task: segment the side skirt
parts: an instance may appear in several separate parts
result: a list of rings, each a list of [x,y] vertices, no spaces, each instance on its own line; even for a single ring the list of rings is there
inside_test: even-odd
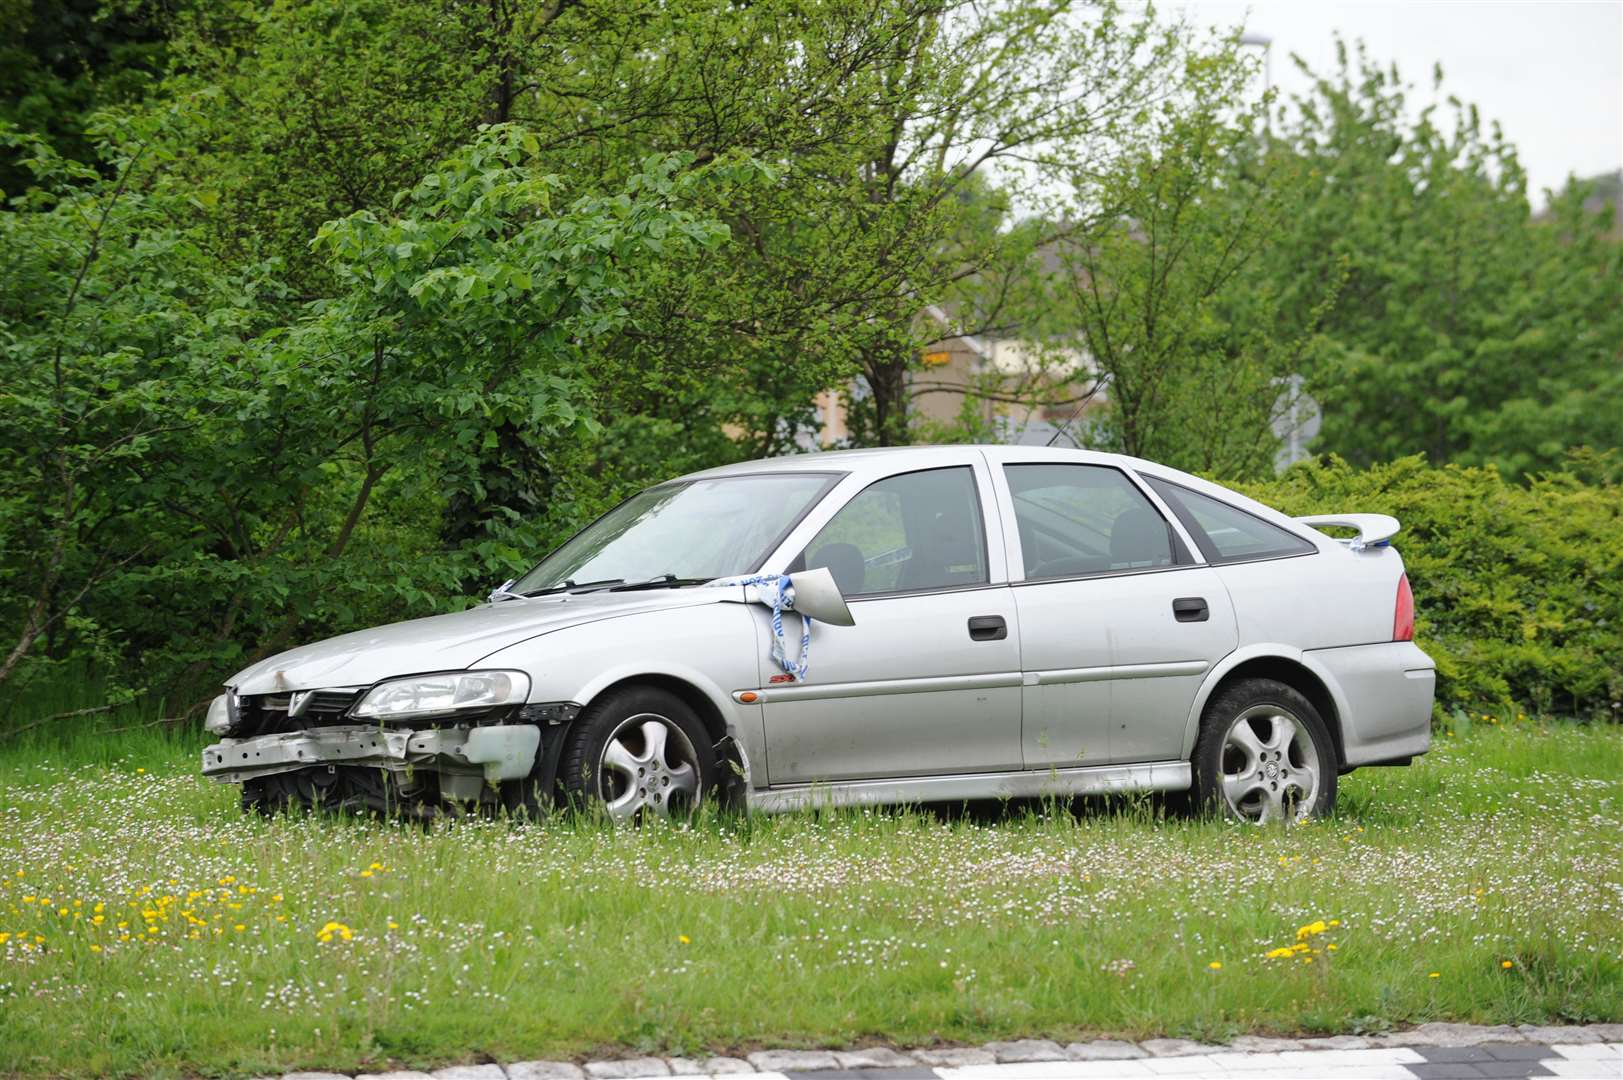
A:
[[[1184,790],[1192,784],[1191,766],[1185,761],[1087,767],[787,785],[748,791],[746,800],[750,811],[769,813],[816,807],[883,805],[991,799]]]

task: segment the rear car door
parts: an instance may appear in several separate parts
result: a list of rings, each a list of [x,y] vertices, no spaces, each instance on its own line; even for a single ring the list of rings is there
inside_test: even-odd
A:
[[[1155,503],[1126,471],[1109,464],[1014,460],[1002,463],[1000,489],[1005,521],[1010,522],[1011,582],[1021,630],[1023,685],[1022,752],[1026,768],[1057,768],[1109,763],[1176,760],[1180,755],[1187,717],[1205,672],[1236,646],[1236,628],[1228,593],[1214,571],[1200,562]]]
[[[769,781],[772,785],[1020,769],[1021,765],[1019,643],[1014,604],[1006,581],[994,581],[988,547],[996,511],[982,495],[988,488],[985,464],[979,462],[900,473],[877,480],[852,496],[803,549],[789,569],[828,568],[855,616],[853,627],[816,625],[807,682],[767,687],[763,705]]]

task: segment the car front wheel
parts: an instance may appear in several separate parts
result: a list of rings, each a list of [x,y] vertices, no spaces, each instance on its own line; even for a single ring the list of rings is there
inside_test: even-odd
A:
[[[1219,691],[1205,708],[1193,760],[1196,799],[1202,808],[1252,823],[1297,822],[1329,814],[1335,802],[1338,769],[1335,748],[1325,723],[1312,703],[1296,690],[1275,680],[1257,678],[1241,680]]]
[[[648,817],[674,818],[690,814],[715,788],[717,765],[712,741],[694,712],[676,696],[657,688],[631,686],[610,692],[582,713],[571,732],[562,763],[561,779],[567,794],[578,806],[599,805],[615,820],[633,821]]]

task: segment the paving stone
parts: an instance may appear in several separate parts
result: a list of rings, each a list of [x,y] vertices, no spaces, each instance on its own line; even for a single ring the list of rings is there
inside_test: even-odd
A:
[[[583,1069],[571,1062],[557,1061],[528,1061],[505,1065],[508,1080],[583,1080],[585,1074]]]
[[[431,1075],[435,1080],[506,1080],[506,1075],[501,1066],[492,1064],[453,1066],[434,1071]]]
[[[981,1048],[949,1047],[950,1048],[914,1049],[909,1052],[921,1062],[929,1066],[950,1067],[964,1067],[996,1064],[996,1057],[990,1052]]]
[[[679,1076],[693,1075],[752,1074],[757,1070],[747,1061],[731,1057],[709,1057],[696,1059],[688,1058],[673,1058],[667,1059],[672,1075]]]
[[[825,1051],[768,1050],[752,1053],[746,1056],[749,1063],[762,1072],[821,1071],[841,1068],[833,1052]]]
[[[1597,1044],[1553,1044],[1551,1049],[1557,1057],[1573,1061],[1603,1061],[1623,1063],[1623,1048]]]
[[[595,1080],[621,1080],[625,1078],[661,1077],[672,1075],[664,1059],[648,1057],[637,1057],[624,1059],[587,1062],[584,1068],[585,1074]]]
[[[1225,1052],[1226,1048],[1183,1039],[1153,1039],[1141,1041],[1139,1045],[1153,1057],[1175,1057]]]
[[[1234,1038],[1229,1045],[1229,1050],[1251,1053],[1276,1053],[1282,1051],[1304,1049],[1302,1040],[1295,1039],[1245,1035]]]
[[[1414,1050],[1426,1063],[1476,1063],[1496,1060],[1496,1055],[1484,1047],[1425,1047]],[[1547,1048],[1507,1044],[1490,1044],[1493,1051],[1510,1050],[1519,1052],[1529,1051],[1548,1056]]]
[[[1066,1055],[1072,1060],[1079,1061],[1120,1060],[1146,1057],[1148,1053],[1134,1043],[1118,1040],[1095,1040],[1088,1042],[1069,1043],[1065,1048]]]
[[[1310,1038],[1302,1040],[1302,1048],[1312,1050],[1348,1050],[1369,1049],[1376,1046],[1375,1041],[1367,1037],[1348,1035]]]
[[[1483,1075],[1476,1066],[1470,1063],[1457,1062],[1455,1063],[1422,1063],[1406,1065],[1402,1067],[1419,1080],[1481,1080]]]
[[[835,1051],[834,1055],[840,1066],[845,1069],[891,1068],[907,1068],[916,1066],[920,1063],[916,1058],[888,1047],[872,1047],[849,1051]]]
[[[1556,1075],[1536,1061],[1526,1060],[1522,1061],[1490,1061],[1473,1063],[1473,1067],[1487,1080],[1527,1080],[1534,1077],[1546,1077]]]
[[[1594,1032],[1603,1040],[1607,1042],[1623,1042],[1623,1023],[1596,1023],[1588,1026],[1588,1030]]]
[[[1548,1046],[1537,1044],[1507,1044],[1497,1043],[1469,1049],[1481,1052],[1492,1060],[1507,1061],[1539,1061],[1553,1057],[1554,1053]],[[1429,1061],[1435,1051],[1425,1053]]]
[[[1522,1037],[1533,1043],[1551,1044],[1556,1043],[1586,1043],[1606,1041],[1603,1035],[1592,1027],[1576,1026],[1557,1026],[1519,1025],[1517,1029]]]
[[[315,1071],[304,1071],[285,1074],[281,1080],[350,1080],[349,1075]]]
[[[997,1062],[1002,1064],[1059,1061],[1067,1060],[1065,1050],[1056,1042],[1050,1040],[1034,1039],[1002,1041],[989,1042],[982,1048],[992,1054]]]
[[[396,1070],[380,1073],[358,1074],[356,1080],[433,1080],[432,1076],[426,1072],[407,1070]]]
[[[1143,1075],[1160,1076],[1187,1076],[1200,1080],[1223,1075],[1225,1067],[1222,1063],[1224,1057],[1215,1057],[1204,1054],[1192,1055],[1182,1055],[1145,1059],[1122,1067],[1143,1071]],[[1244,1059],[1242,1055],[1224,1055],[1237,1064]]]

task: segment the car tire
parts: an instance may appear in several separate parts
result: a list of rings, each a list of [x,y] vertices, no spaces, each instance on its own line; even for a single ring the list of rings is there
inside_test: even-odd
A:
[[[580,809],[599,807],[615,820],[632,821],[651,816],[665,818],[685,817],[716,792],[719,769],[713,740],[693,710],[677,696],[657,687],[629,686],[608,692],[583,711],[570,731],[558,773],[566,800]]]
[[[1272,679],[1246,678],[1221,688],[1205,706],[1192,761],[1195,806],[1202,811],[1253,823],[1294,822],[1329,815],[1335,803],[1339,761],[1330,731],[1315,706],[1296,689]]]

